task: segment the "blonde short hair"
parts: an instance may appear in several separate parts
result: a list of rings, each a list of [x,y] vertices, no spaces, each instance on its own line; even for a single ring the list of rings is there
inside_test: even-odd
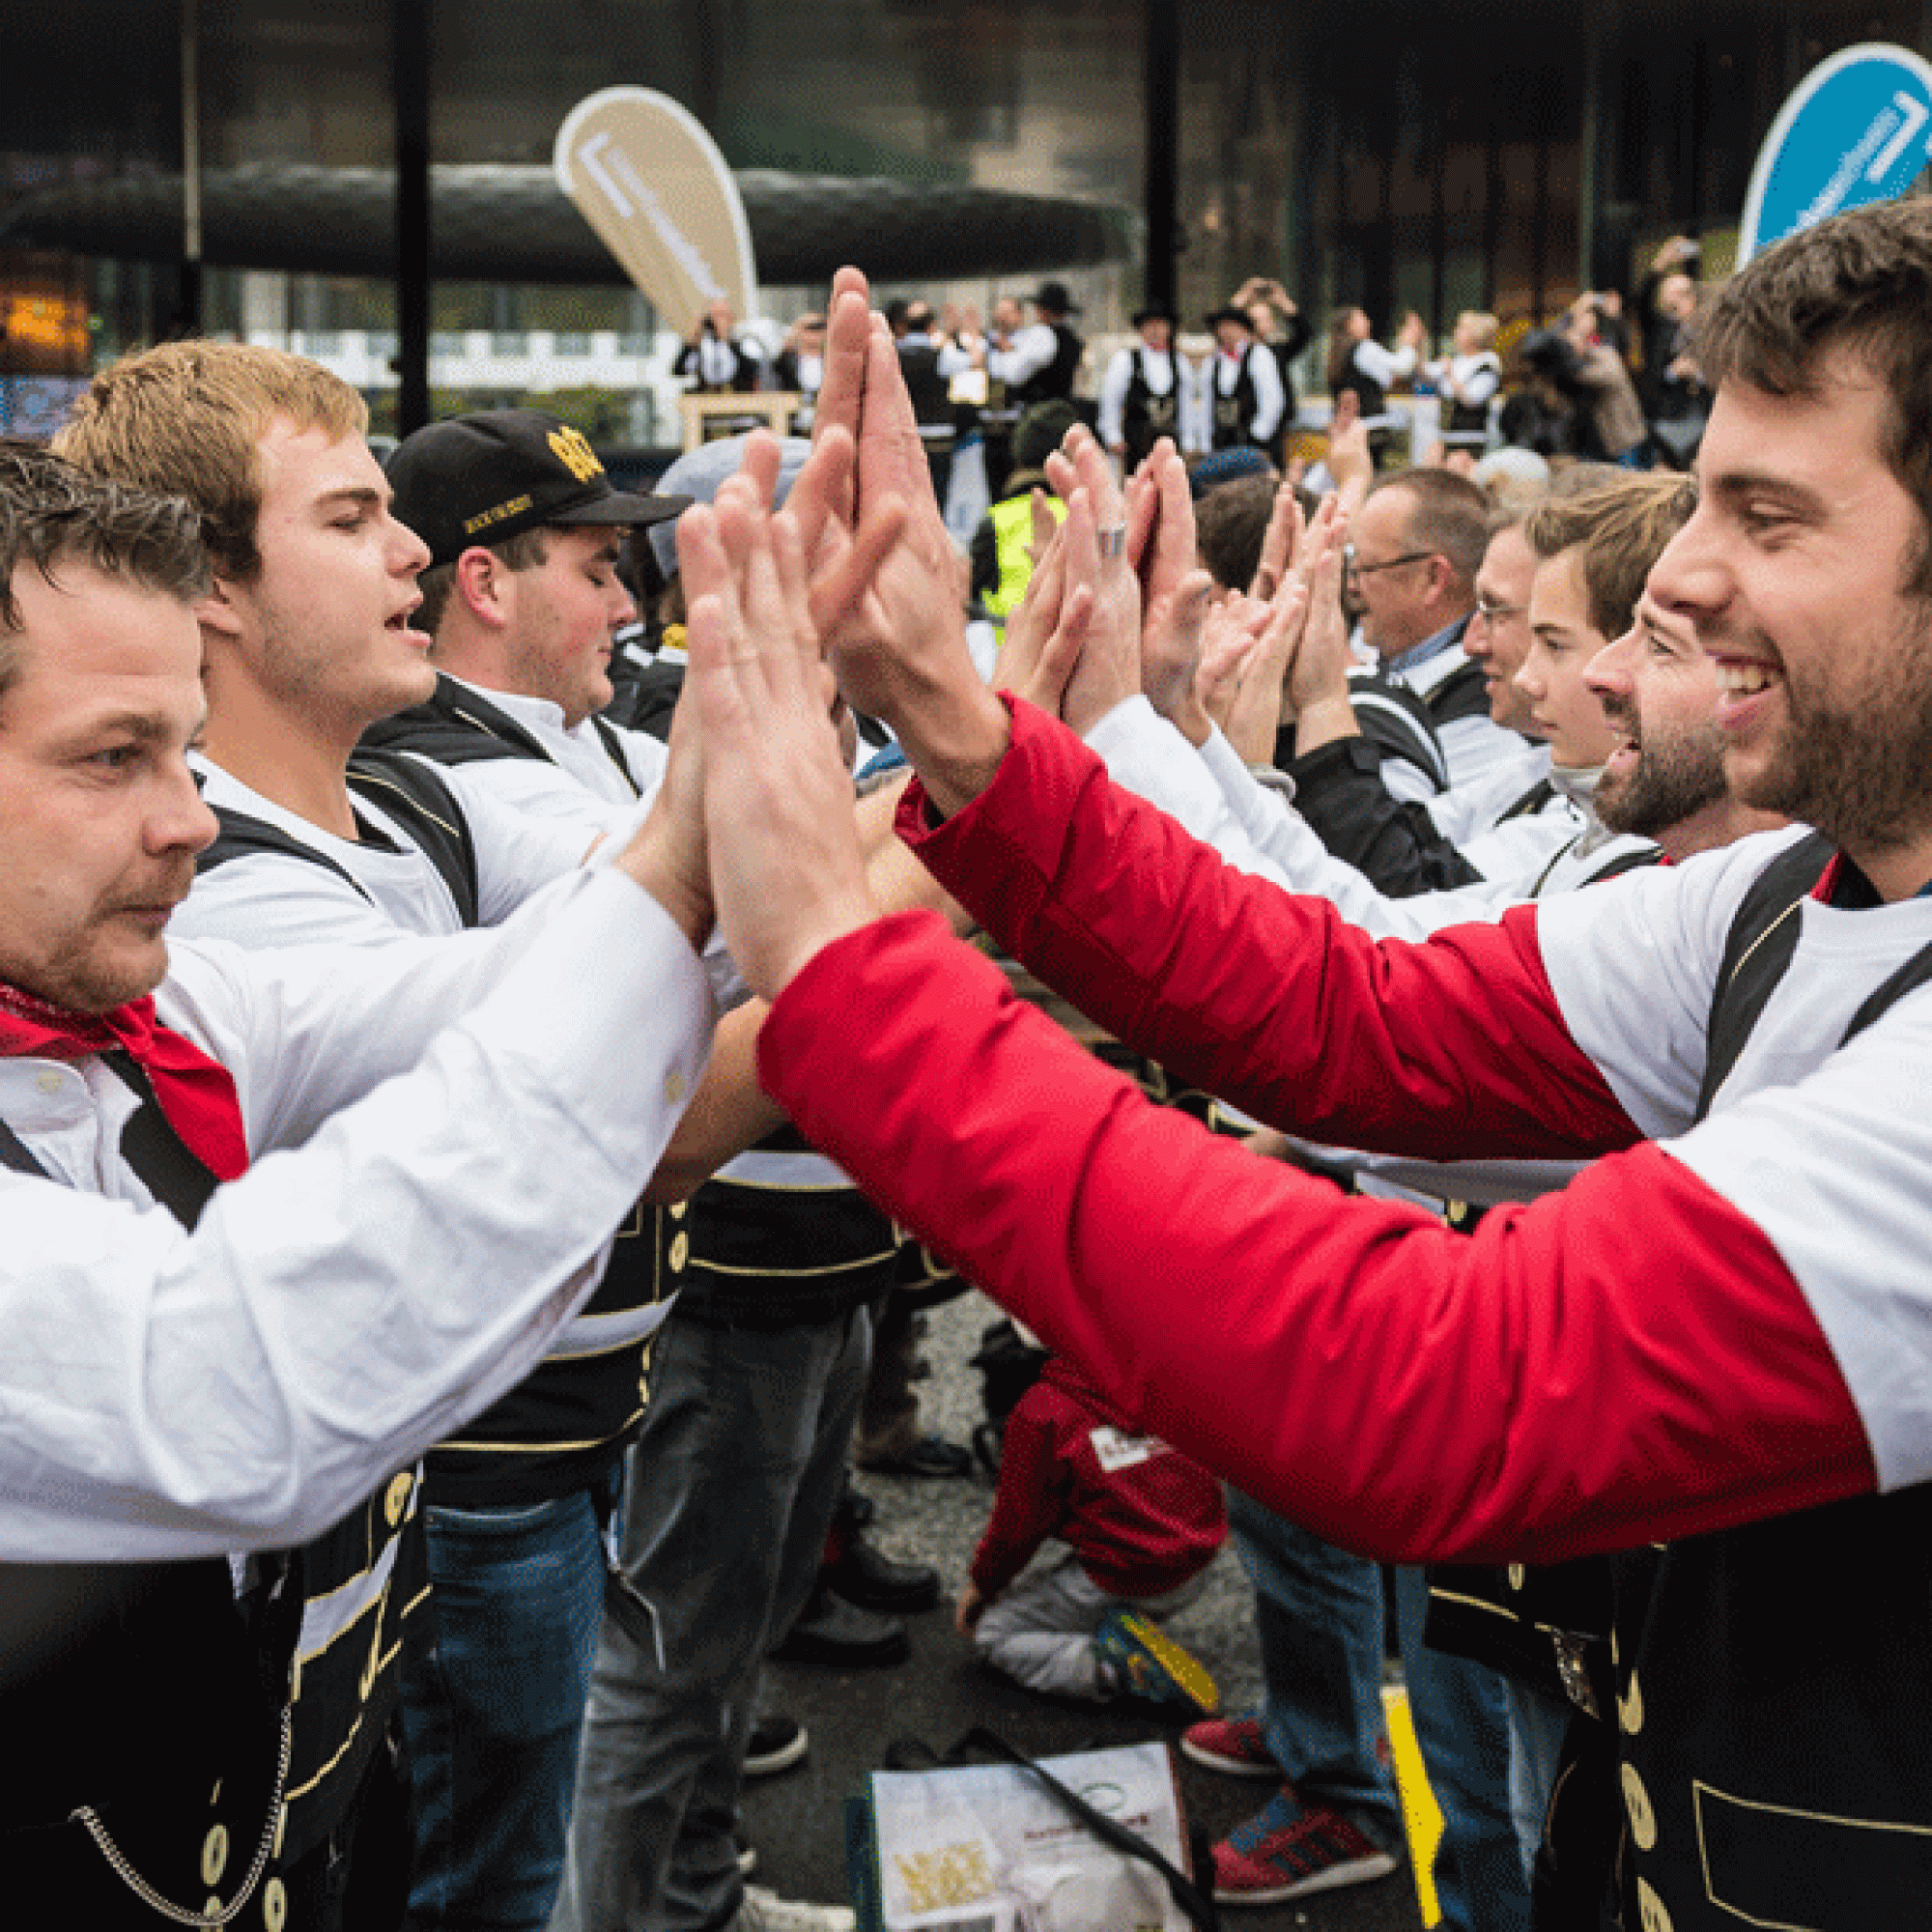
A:
[[[57,452],[83,469],[162,495],[185,497],[200,515],[204,541],[217,573],[239,582],[253,579],[262,565],[256,536],[263,491],[260,443],[272,422],[283,418],[299,430],[320,429],[337,440],[367,430],[367,407],[357,390],[316,362],[281,351],[239,343],[188,340],[166,343],[123,358],[99,373],[53,441]]]
[[[1492,314],[1485,311],[1464,310],[1458,316],[1458,328],[1464,324],[1470,325],[1474,332],[1476,350],[1480,352],[1492,350],[1499,328],[1498,319]]]

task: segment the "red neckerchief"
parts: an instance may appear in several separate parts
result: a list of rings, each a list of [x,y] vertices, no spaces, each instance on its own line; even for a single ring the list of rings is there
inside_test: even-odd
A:
[[[75,1060],[115,1048],[125,1050],[146,1072],[164,1114],[189,1151],[220,1180],[234,1179],[246,1170],[248,1156],[237,1092],[230,1073],[186,1038],[156,1022],[152,995],[101,1014],[78,1013],[47,1004],[5,982],[0,982],[0,1056]]]

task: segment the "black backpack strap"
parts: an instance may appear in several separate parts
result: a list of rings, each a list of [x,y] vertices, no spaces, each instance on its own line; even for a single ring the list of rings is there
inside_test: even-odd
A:
[[[1605,882],[1635,870],[1662,864],[1663,856],[1661,847],[1651,846],[1646,848],[1627,851],[1616,854],[1578,884],[1585,885]]]
[[[376,723],[363,733],[362,746],[390,752],[410,751],[443,766],[514,757],[554,762],[539,740],[495,704],[475,691],[439,673],[436,691],[430,699]]]
[[[1376,746],[1380,758],[1401,757],[1421,770],[1438,791],[1448,788],[1447,762],[1431,710],[1423,697],[1374,670],[1350,675],[1349,696],[1364,737]]]
[[[1790,964],[1799,937],[1799,908],[1817,884],[1834,849],[1822,835],[1812,834],[1775,858],[1747,892],[1727,934],[1707,1024],[1707,1059],[1693,1117],[1700,1122],[1734,1065],[1756,1021]]]
[[[1437,727],[1467,718],[1491,716],[1484,666],[1471,660],[1454,670],[1430,692],[1426,700],[1429,714]]]
[[[1546,777],[1533,785],[1497,816],[1496,824],[1539,814],[1556,795],[1553,781]]]
[[[626,781],[635,796],[641,798],[643,789],[630,764],[617,732],[601,715],[592,719],[593,727],[609,755]]]
[[[185,1228],[192,1231],[218,1183],[216,1177],[187,1146],[162,1109],[146,1072],[130,1055],[119,1048],[105,1051],[101,1060],[137,1094],[140,1104],[124,1128],[120,1144],[123,1155],[153,1195]]]
[[[162,1109],[145,1071],[124,1049],[110,1048],[99,1056],[135,1094],[139,1104],[123,1128],[120,1149],[128,1163],[156,1200],[186,1229],[192,1230],[218,1183],[216,1177],[186,1146]],[[4,1121],[0,1121],[0,1166],[50,1180],[54,1179]]]
[[[205,874],[232,859],[265,853],[298,859],[325,867],[348,883],[361,897],[369,898],[367,892],[342,865],[270,822],[235,809],[213,806],[218,827],[217,838],[196,855],[196,875]]]
[[[479,924],[480,890],[475,845],[466,818],[446,781],[421,759],[400,752],[375,750],[364,745],[351,755],[347,776],[350,788],[396,820],[440,875],[455,901],[465,927]]]
[[[1902,996],[1932,980],[1932,945],[1928,945],[1889,977],[1861,1007],[1849,1024],[1840,1044],[1846,1044],[1872,1024]]]

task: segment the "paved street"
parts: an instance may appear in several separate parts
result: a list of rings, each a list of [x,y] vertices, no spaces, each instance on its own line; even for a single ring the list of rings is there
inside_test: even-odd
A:
[[[893,1556],[937,1565],[947,1592],[940,1610],[910,1620],[914,1658],[903,1667],[849,1673],[777,1664],[768,1666],[766,1703],[805,1721],[812,1749],[804,1767],[749,1786],[744,1818],[761,1861],[755,1880],[790,1896],[829,1901],[846,1897],[839,1822],[843,1798],[858,1792],[891,1741],[916,1736],[942,1751],[974,1723],[984,1723],[1037,1754],[1145,1738],[1162,1729],[1177,1738],[1181,1721],[1041,1701],[980,1666],[952,1626],[952,1601],[990,1505],[991,1484],[980,1474],[962,1481],[937,1482],[866,1475],[861,1485],[878,1506],[872,1539]],[[1211,1669],[1233,1710],[1251,1701],[1258,1683],[1250,1588],[1231,1548],[1216,1560],[1206,1595],[1171,1627]],[[1283,1907],[1228,1913],[1227,1932],[1414,1932],[1421,1924],[1412,1878],[1406,1868],[1388,1879]],[[994,1311],[975,1294],[934,1311],[925,1350],[933,1374],[920,1388],[927,1422],[952,1440],[964,1440],[981,1412],[978,1373],[966,1365]],[[1218,1836],[1265,1800],[1267,1786],[1221,1778],[1181,1759],[1182,1790],[1194,1822]]]

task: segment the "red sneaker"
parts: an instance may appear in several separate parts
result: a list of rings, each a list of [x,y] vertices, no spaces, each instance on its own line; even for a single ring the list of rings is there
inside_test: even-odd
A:
[[[1292,1791],[1284,1788],[1264,1810],[1213,1848],[1214,1896],[1220,1905],[1271,1906],[1315,1893],[1367,1882],[1394,1873],[1401,1861],[1339,1812],[1321,1806],[1299,1807]]]
[[[1181,1734],[1180,1748],[1186,1758],[1226,1776],[1280,1781],[1281,1770],[1266,1747],[1263,1723],[1254,1717],[1214,1719],[1193,1723]]]

